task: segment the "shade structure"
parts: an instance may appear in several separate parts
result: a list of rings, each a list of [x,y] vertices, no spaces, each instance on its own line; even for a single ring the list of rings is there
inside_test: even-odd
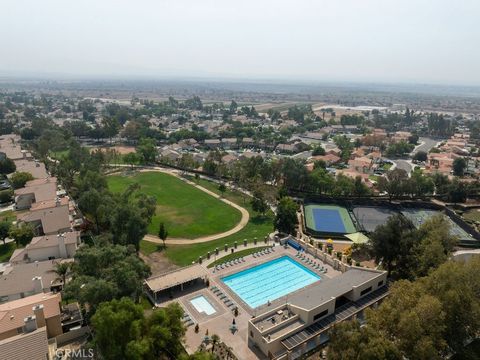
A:
[[[369,238],[367,236],[360,232],[355,232],[357,233],[348,234],[344,235],[349,239],[354,243],[357,244],[363,244],[368,242],[369,240]]]
[[[328,239],[327,240],[328,245],[329,244],[333,244],[333,240],[330,238]]]

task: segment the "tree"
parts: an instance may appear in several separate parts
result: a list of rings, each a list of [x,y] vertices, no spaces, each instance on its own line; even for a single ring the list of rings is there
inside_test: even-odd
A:
[[[353,143],[344,135],[342,136],[338,135],[334,137],[334,141],[335,143],[341,151],[341,155],[342,161],[347,162],[350,158],[351,154],[353,150]]]
[[[6,203],[11,202],[13,197],[14,193],[12,189],[8,189],[6,190],[1,190],[0,193],[0,203]]]
[[[5,220],[0,222],[0,240],[2,240],[5,246],[6,242],[6,239],[9,235],[11,225],[7,220],[6,222]]]
[[[155,162],[157,152],[154,140],[149,138],[141,138],[137,147],[137,153],[140,155],[142,162],[146,164]]]
[[[84,214],[89,216],[91,220],[93,219],[95,226],[96,231],[97,235],[100,231],[100,228],[107,225],[109,219],[108,218],[113,201],[109,193],[99,191],[94,188],[89,189],[91,190],[83,191],[78,200],[79,209],[80,208]]]
[[[404,357],[412,360],[431,359],[441,359],[446,349],[446,343],[444,339],[446,314],[439,299],[426,292],[419,282],[413,282],[402,280],[392,285],[389,296],[376,311],[367,311],[368,324],[374,329],[386,335],[390,341],[394,342]]]
[[[12,173],[16,170],[16,166],[14,162],[9,158],[5,158],[2,160],[0,160],[0,174],[6,175]]]
[[[125,296],[137,300],[142,291],[143,280],[150,275],[150,269],[136,254],[135,250],[132,246],[128,247],[119,245],[103,244],[100,243],[95,246],[85,245],[78,249],[75,255],[75,265],[72,269],[72,280],[67,283],[64,289],[64,293],[65,299],[74,299],[82,304],[89,304],[89,310],[94,312],[98,305],[102,302],[120,298]]]
[[[120,125],[116,117],[110,116],[108,116],[103,118],[102,122],[104,135],[108,137],[111,143],[111,138],[117,135],[119,131],[120,127]]]
[[[70,268],[70,263],[65,262],[61,262],[56,264],[55,265],[54,271],[58,278],[58,280],[61,280],[63,285],[64,287],[66,283],[66,277],[69,272]]]
[[[464,346],[466,340],[475,338],[480,330],[480,300],[478,293],[480,286],[480,279],[478,276],[480,269],[480,257],[472,257],[468,262],[447,261],[437,269],[433,271],[426,277],[419,280],[421,286],[425,288],[426,292],[431,295],[436,297],[442,303],[442,309],[445,314],[444,324],[445,328],[445,333],[443,337],[452,351],[457,353],[459,360],[467,349]]]
[[[27,225],[23,224],[25,225],[12,227],[10,231],[10,237],[14,239],[16,243],[17,247],[24,246],[26,246],[32,239],[34,235],[33,228],[29,225]]]
[[[185,328],[182,323],[183,311],[178,303],[173,303],[152,313],[149,317],[145,317],[142,307],[134,303],[127,297],[120,300],[115,300],[101,304],[92,319],[94,334],[93,344],[105,360],[127,359],[142,359],[146,360],[163,359],[181,359],[183,352],[182,340],[185,334]]]
[[[235,114],[237,110],[238,106],[238,105],[233,99],[230,104],[229,109],[230,114]]]
[[[413,239],[411,233],[413,229],[413,224],[401,214],[397,214],[389,217],[386,223],[378,226],[370,236],[370,244],[372,249],[372,253],[378,263],[382,261],[390,276],[395,264],[395,269],[399,272],[408,271],[408,259],[412,259]]]
[[[467,261],[447,261],[432,271],[426,276],[415,281],[401,280],[391,284],[389,295],[376,310],[366,310],[366,324],[361,327],[354,323],[343,323],[334,327],[330,334],[329,359],[382,359],[386,358],[419,360],[424,359],[444,359],[446,355],[453,353],[460,359],[467,358],[466,341],[476,338],[480,329],[480,299],[478,295],[480,280],[477,275],[480,270],[480,257],[474,257]],[[382,345],[380,350],[388,348],[401,353],[395,357],[388,357],[384,351],[368,355],[364,352],[374,348],[378,343]]]
[[[383,176],[378,179],[378,188],[380,192],[386,192],[388,195],[390,200],[395,197],[397,197],[403,194],[405,189],[405,183],[408,179],[408,175],[406,171],[400,168],[396,168],[390,171]]]
[[[24,187],[27,181],[33,180],[34,178],[31,173],[25,172],[14,172],[11,177],[10,180],[14,189],[18,189]]]
[[[460,176],[460,177],[464,175],[465,170],[467,166],[467,164],[464,158],[455,158],[453,162],[453,174],[456,176]]]
[[[412,159],[415,161],[424,162],[426,162],[428,158],[427,155],[428,154],[424,151],[419,151],[415,153]]]
[[[168,232],[163,222],[160,223],[160,224],[158,236],[163,242],[163,247],[166,248],[166,245],[165,240],[166,240],[168,236]]]
[[[222,195],[223,198],[224,194],[226,191],[227,190],[225,185],[223,182],[219,184],[218,188]]]
[[[345,321],[334,326],[329,333],[330,338],[327,355],[329,360],[351,360],[366,359],[401,360],[402,356],[400,351],[394,343],[390,341],[370,326],[360,327],[359,321]]]
[[[132,170],[135,164],[136,165],[139,161],[140,160],[138,154],[134,152],[130,152],[132,153],[125,154],[123,157],[124,161],[131,166]]]
[[[258,190],[255,190],[251,199],[251,203],[252,209],[256,212],[260,213],[261,215],[265,215],[265,214],[268,210],[268,205],[262,192]]]
[[[312,156],[317,156],[321,155],[321,156],[325,155],[325,149],[320,145],[316,145],[318,146],[315,146],[312,152]]]
[[[409,144],[417,145],[416,144],[418,143],[419,137],[417,134],[411,134],[413,135],[409,136],[408,140]]]
[[[282,197],[279,202],[277,208],[277,212],[276,216],[274,220],[274,225],[275,229],[282,233],[289,234],[295,234],[295,228],[298,223],[297,212],[297,204],[289,197]]]
[[[220,338],[217,334],[212,334],[211,338],[212,344],[212,353],[214,353],[215,347],[218,342],[219,344]]]
[[[452,235],[450,225],[445,215],[439,214],[426,221],[419,229],[418,232],[419,242],[415,247],[416,260],[415,273],[417,277],[426,276],[433,269],[437,268],[443,263],[447,261],[458,242],[458,238]]]

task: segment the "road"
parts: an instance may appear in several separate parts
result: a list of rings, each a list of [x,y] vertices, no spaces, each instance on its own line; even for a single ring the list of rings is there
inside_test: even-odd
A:
[[[427,153],[434,147],[437,146],[435,145],[441,141],[434,139],[426,137],[422,137],[420,138],[419,139],[420,145],[416,146],[414,150],[412,152],[413,154],[419,151],[423,151]]]
[[[427,153],[440,142],[437,140],[430,138],[426,137],[422,137],[420,138],[419,139],[420,145],[417,145],[411,153],[410,156],[414,154],[419,151],[423,151]],[[406,160],[400,159],[398,159],[393,161],[396,165],[397,168],[405,170],[409,175],[413,169],[413,165],[410,159]]]

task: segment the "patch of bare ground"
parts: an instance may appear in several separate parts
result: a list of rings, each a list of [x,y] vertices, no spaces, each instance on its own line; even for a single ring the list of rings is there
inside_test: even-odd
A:
[[[163,252],[155,252],[147,256],[141,253],[139,255],[144,262],[149,265],[151,269],[152,275],[158,275],[170,271],[174,270],[179,267],[170,262]]]

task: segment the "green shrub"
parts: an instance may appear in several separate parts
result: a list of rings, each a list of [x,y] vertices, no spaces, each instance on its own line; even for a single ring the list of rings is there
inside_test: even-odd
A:
[[[4,203],[9,202],[12,200],[13,194],[13,190],[9,189],[10,190],[4,190],[0,191],[0,203]]]

